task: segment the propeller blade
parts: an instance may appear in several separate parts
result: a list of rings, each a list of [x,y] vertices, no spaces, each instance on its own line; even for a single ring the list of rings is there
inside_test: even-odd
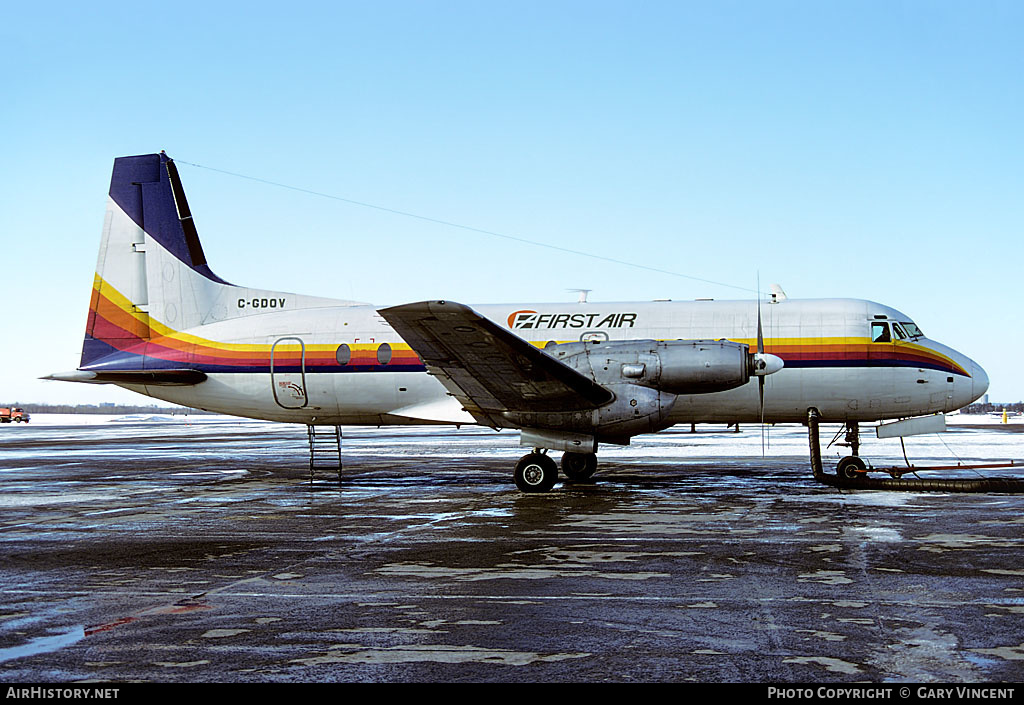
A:
[[[764,347],[762,323],[760,300],[760,295],[759,293],[757,313],[757,351],[760,355],[764,353]]]
[[[758,376],[759,390],[760,411],[761,433],[762,457],[765,457],[765,435],[764,412],[764,384],[765,380],[764,376]]]
[[[755,365],[759,388],[759,403],[761,430],[762,458],[765,454],[764,395],[765,375],[770,374],[778,369],[775,361],[782,362],[778,357],[765,355],[764,348],[761,307],[760,277],[758,273],[757,288],[757,353],[755,357]],[[769,371],[769,366],[776,368]]]

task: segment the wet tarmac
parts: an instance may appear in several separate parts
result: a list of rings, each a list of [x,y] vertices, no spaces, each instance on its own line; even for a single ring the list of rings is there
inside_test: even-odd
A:
[[[598,483],[558,486],[547,495],[521,495],[510,482],[517,437],[473,429],[346,430],[344,483],[323,470],[309,483],[305,428],[225,419],[138,419],[89,425],[36,425],[0,428],[0,676],[5,682],[140,681],[223,682],[422,681],[979,682],[1020,681],[1024,675],[1024,496],[840,491],[813,481],[802,428],[773,429],[768,456],[761,458],[759,430],[690,434],[687,428],[635,440],[632,447],[602,451]],[[926,454],[1001,460],[1019,451],[1024,435],[982,427],[960,428],[917,450]],[[894,449],[876,441],[883,456]]]

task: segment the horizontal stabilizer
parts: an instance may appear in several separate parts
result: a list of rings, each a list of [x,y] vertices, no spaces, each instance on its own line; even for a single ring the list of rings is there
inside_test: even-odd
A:
[[[170,369],[168,370],[108,371],[93,371],[79,370],[48,375],[41,379],[101,384],[137,384],[155,386],[188,386],[198,384],[206,380],[207,376],[205,372],[189,369]]]

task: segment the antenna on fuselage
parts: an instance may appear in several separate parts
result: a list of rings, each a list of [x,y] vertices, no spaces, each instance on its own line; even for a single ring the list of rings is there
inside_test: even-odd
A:
[[[572,292],[577,292],[579,295],[577,303],[583,304],[584,303],[588,303],[587,299],[587,295],[593,290],[589,289],[585,289],[571,288],[566,290]]]

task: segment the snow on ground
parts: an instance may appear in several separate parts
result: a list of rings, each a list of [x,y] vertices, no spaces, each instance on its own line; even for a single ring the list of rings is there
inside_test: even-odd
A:
[[[764,445],[761,427],[755,424],[742,425],[739,434],[721,425],[698,424],[696,433],[690,433],[690,425],[680,425],[661,433],[637,436],[629,446],[601,445],[600,457],[611,459],[647,458],[680,459],[727,457],[808,457],[807,428],[797,424],[764,427]],[[1024,460],[1024,431],[1024,416],[1011,416],[1004,426],[1001,415],[975,415],[953,414],[947,416],[948,432],[904,438],[907,457],[914,465],[954,465],[961,462]],[[102,432],[105,426],[111,435],[165,436],[188,433],[188,428],[199,427],[243,435],[264,433],[271,427],[286,429],[287,425],[222,415],[128,414],[124,415],[66,414],[35,414],[30,425],[13,424],[0,427],[0,432],[37,429],[34,434],[41,440],[59,433],[58,427],[92,427],[89,433]],[[467,446],[480,445],[479,451],[514,456],[522,454],[516,431],[495,432],[467,425],[458,430],[450,426],[397,426],[387,427],[357,426],[343,428],[345,447],[382,455],[415,453],[414,446],[424,443],[449,445],[453,456],[467,452]],[[873,426],[861,425],[862,454],[877,466],[905,464],[900,439],[876,439]],[[823,459],[827,465],[850,452],[842,443],[842,435],[834,439],[841,426],[827,423],[820,432]]]
[[[32,413],[30,425],[39,426],[100,425],[112,423],[178,423],[182,424],[201,423],[218,423],[248,421],[237,417],[222,415],[209,415],[203,414],[193,415],[149,414],[118,414],[114,415],[94,414],[58,414]]]

